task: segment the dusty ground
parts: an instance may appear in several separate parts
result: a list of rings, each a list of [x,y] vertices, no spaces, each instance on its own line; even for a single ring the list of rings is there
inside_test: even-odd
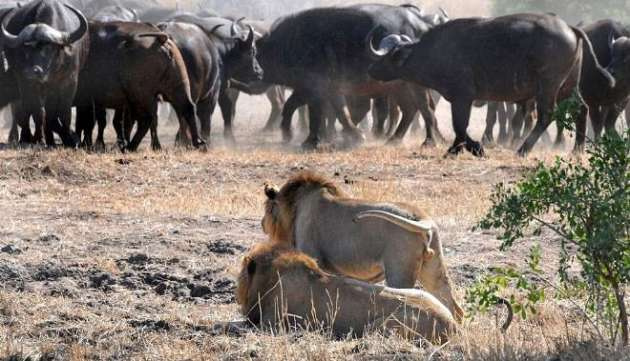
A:
[[[260,100],[245,99],[240,105],[236,127],[238,146],[232,149],[223,144],[220,125],[213,132],[213,147],[206,153],[174,149],[171,144],[175,128],[164,121],[159,131],[166,151],[151,153],[146,142],[141,153],[127,155],[114,151],[101,154],[62,150],[0,149],[0,355],[47,356],[43,359],[100,360],[303,360],[426,360],[432,353],[435,360],[628,360],[628,354],[609,352],[592,343],[570,306],[551,300],[542,306],[536,318],[517,322],[506,336],[497,331],[495,315],[466,322],[461,334],[443,349],[375,335],[362,340],[334,340],[315,333],[272,336],[255,330],[239,337],[213,334],[214,323],[240,318],[233,294],[240,259],[250,246],[265,239],[260,226],[263,199],[262,186],[265,181],[281,183],[294,172],[307,167],[332,178],[352,195],[371,199],[409,202],[428,210],[439,224],[450,268],[462,303],[465,289],[489,267],[521,263],[529,243],[522,244],[503,254],[494,235],[470,230],[488,208],[488,196],[495,183],[515,180],[539,160],[550,161],[557,152],[538,150],[527,160],[516,158],[511,150],[489,149],[489,158],[480,160],[465,154],[456,159],[443,157],[446,148],[421,149],[419,136],[412,136],[404,146],[392,148],[373,140],[360,149],[303,154],[297,142],[289,147],[281,145],[279,134],[260,134],[268,106]],[[477,139],[481,135],[483,114],[477,110],[471,129]],[[545,268],[551,275],[556,265],[552,250],[544,253]],[[448,107],[442,104],[439,114],[444,131],[450,129]],[[554,238],[545,236],[539,239],[545,247],[554,248]],[[7,131],[1,131],[0,139],[6,139]],[[107,140],[113,144],[111,128]]]

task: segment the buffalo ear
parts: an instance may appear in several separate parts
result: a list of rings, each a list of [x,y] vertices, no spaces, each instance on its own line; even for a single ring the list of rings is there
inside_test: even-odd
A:
[[[277,188],[277,187],[271,185],[266,183],[264,187],[264,190],[265,194],[269,200],[275,200],[279,192]]]

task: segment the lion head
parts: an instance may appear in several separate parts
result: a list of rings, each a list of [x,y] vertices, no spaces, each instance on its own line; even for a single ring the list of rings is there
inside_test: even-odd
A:
[[[321,270],[314,259],[301,252],[290,248],[283,244],[270,242],[257,244],[242,261],[241,271],[238,278],[236,294],[237,301],[241,308],[242,314],[255,319],[256,308],[259,298],[271,291],[277,283],[279,275],[285,272],[290,272],[294,273],[300,270],[308,272],[309,275],[314,276],[324,283],[328,276],[325,272]]]
[[[294,232],[295,217],[300,199],[309,192],[319,189],[323,190],[334,196],[340,197],[344,195],[342,191],[329,180],[311,171],[302,171],[290,178],[288,182],[279,189],[266,183],[264,189],[266,198],[265,205],[265,214],[262,220],[262,227],[264,232],[269,236],[272,241],[291,245],[295,245]]]

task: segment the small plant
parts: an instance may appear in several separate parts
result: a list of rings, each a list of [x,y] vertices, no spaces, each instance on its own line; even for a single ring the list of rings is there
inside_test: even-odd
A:
[[[538,281],[542,272],[540,268],[540,247],[537,245],[530,249],[530,254],[528,258],[528,271],[522,272],[512,267],[504,268],[493,268],[490,274],[485,275],[472,286],[466,293],[466,300],[468,304],[473,306],[468,310],[473,317],[478,312],[487,312],[489,308],[501,303],[502,299],[499,295],[509,288],[515,289],[524,297],[517,297],[513,294],[509,296],[508,300],[513,309],[513,311],[523,319],[526,319],[530,313],[536,314],[536,303],[544,301],[545,297],[545,287],[541,285]]]
[[[576,120],[578,119],[581,109],[583,103],[577,89],[572,92],[571,96],[558,103],[552,114],[552,122],[555,122],[559,132],[563,129],[573,131],[575,130]]]
[[[568,290],[582,289],[587,294],[585,312],[593,317],[592,321],[599,331],[603,330],[612,342],[616,342],[620,331],[622,344],[628,345],[628,316],[625,300],[626,287],[630,281],[630,240],[629,236],[630,218],[630,130],[623,135],[606,135],[588,150],[589,158],[586,164],[559,159],[550,167],[542,164],[511,188],[499,183],[491,197],[492,207],[479,224],[480,229],[500,229],[499,237],[503,242],[501,248],[506,249],[523,237],[532,223],[550,230],[557,235],[560,243],[560,265],[558,273],[562,286]],[[531,294],[532,290],[526,283],[518,284],[524,277],[514,270],[504,271],[489,283],[499,286],[512,282],[517,282],[517,288]],[[499,291],[497,287],[473,290],[471,299],[482,305],[489,296],[484,294]],[[574,261],[580,262],[581,270],[579,277],[570,278],[567,271]],[[535,292],[533,301],[540,299],[540,295]]]

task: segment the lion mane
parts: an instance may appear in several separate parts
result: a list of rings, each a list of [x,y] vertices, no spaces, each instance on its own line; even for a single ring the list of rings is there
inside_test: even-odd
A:
[[[308,170],[299,172],[290,178],[279,190],[275,187],[265,184],[265,191],[267,198],[265,205],[265,217],[263,220],[263,229],[270,237],[272,241],[289,245],[295,246],[294,228],[297,209],[297,204],[302,194],[317,189],[321,189],[335,197],[345,197],[345,194],[331,181],[322,176]]]

